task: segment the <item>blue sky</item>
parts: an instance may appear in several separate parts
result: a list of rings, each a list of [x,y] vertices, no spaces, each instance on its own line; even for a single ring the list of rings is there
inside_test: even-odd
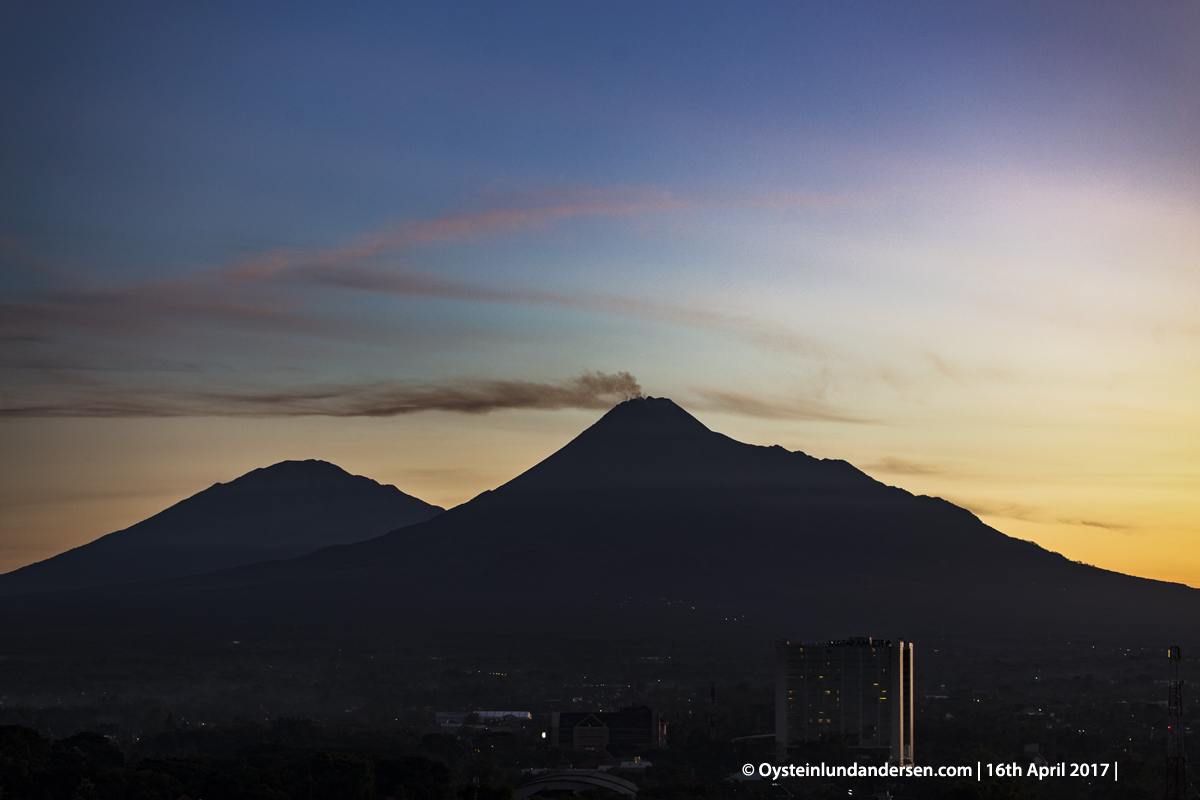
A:
[[[558,447],[637,383],[647,393],[674,397],[712,426],[743,439],[851,460],[882,480],[963,503],[1002,530],[1111,568],[1200,584],[1200,418],[1193,400],[1200,385],[1200,58],[1200,8],[1194,3],[553,3],[308,4],[6,4],[0,12],[0,469],[0,570],[43,557],[138,520],[189,493],[284,457],[323,457],[447,506],[500,483]]]

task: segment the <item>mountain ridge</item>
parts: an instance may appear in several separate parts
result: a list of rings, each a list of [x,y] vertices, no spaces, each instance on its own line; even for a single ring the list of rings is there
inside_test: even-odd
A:
[[[1075,563],[1038,545],[1007,536],[951,502],[888,486],[840,460],[739,442],[709,429],[666,398],[643,398],[622,403],[545,460],[504,484],[426,521],[353,544],[325,548],[302,557],[130,589],[111,588],[92,604],[108,619],[141,625],[186,624],[221,629],[232,623],[275,630],[285,618],[299,630],[402,632],[408,636],[447,630],[493,637],[513,630],[641,632],[649,636],[724,636],[730,615],[771,635],[822,636],[881,630],[940,635],[966,630],[1039,636],[1130,635],[1172,630],[1200,621],[1200,590]],[[55,599],[48,621],[78,613],[86,593]]]
[[[140,522],[34,564],[0,575],[0,595],[178,578],[262,561],[300,556],[331,544],[359,541],[408,524],[423,521],[443,510],[388,486],[348,472],[328,462],[313,460],[286,461],[254,470],[228,482],[219,482]]]

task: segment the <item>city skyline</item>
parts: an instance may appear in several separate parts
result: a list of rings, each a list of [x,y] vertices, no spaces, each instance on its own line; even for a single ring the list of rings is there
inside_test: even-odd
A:
[[[447,508],[508,480],[556,450],[631,391],[673,398],[713,429],[745,441],[847,460],[884,482],[961,504],[999,530],[1106,569],[1200,586],[1200,413],[1199,144],[1200,10],[1186,5],[913,6],[533,4],[337,9],[78,9],[64,16],[34,4],[5,11],[2,97],[10,116],[0,135],[0,263],[2,267],[0,571],[12,570],[134,523],[203,488],[284,459],[322,458]]]

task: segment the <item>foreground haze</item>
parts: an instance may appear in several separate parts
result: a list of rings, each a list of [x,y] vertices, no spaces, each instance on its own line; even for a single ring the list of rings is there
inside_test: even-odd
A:
[[[1200,137],[1200,6],[1194,3],[898,4],[430,4],[380,8],[81,6],[10,3],[0,13],[0,572],[22,567],[131,525],[215,483],[280,460],[322,459],[448,508],[504,483],[560,448],[606,409],[639,392],[668,396],[733,438],[851,462],[882,482],[955,502],[1000,531],[1109,570],[1200,586]]]

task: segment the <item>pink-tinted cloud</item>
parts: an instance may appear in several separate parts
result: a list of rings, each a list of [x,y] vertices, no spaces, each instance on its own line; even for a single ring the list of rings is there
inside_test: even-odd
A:
[[[51,262],[36,255],[23,246],[16,237],[5,234],[0,234],[0,263],[7,261],[15,264],[27,270],[45,275],[56,276],[60,273]]]
[[[309,250],[275,249],[248,259],[224,273],[230,281],[260,280],[293,272],[328,276],[328,271],[355,266],[379,256],[423,244],[457,241],[473,241],[499,233],[536,229],[557,221],[586,217],[633,217],[657,213],[682,212],[721,208],[757,208],[779,210],[814,210],[856,202],[849,198],[801,193],[737,193],[725,191],[678,193],[652,187],[597,188],[577,187],[486,198],[497,206],[480,210],[454,210],[433,219],[393,223],[344,247]]]
[[[720,330],[762,346],[814,354],[820,349],[807,339],[750,318],[615,295],[568,295],[525,289],[499,289],[381,265],[380,257],[422,244],[474,240],[506,231],[528,230],[563,220],[584,217],[623,217],[730,207],[809,210],[850,202],[843,198],[783,193],[743,195],[715,191],[685,195],[652,188],[638,187],[622,189],[576,188],[489,198],[496,206],[475,211],[454,211],[429,220],[394,223],[345,247],[308,250],[278,248],[211,272],[120,288],[74,286],[0,304],[0,339],[9,341],[76,331],[133,335],[164,332],[185,323],[209,321],[249,330],[340,336],[356,324],[330,320],[309,310],[305,290],[322,286],[402,296],[477,302],[557,306]]]

